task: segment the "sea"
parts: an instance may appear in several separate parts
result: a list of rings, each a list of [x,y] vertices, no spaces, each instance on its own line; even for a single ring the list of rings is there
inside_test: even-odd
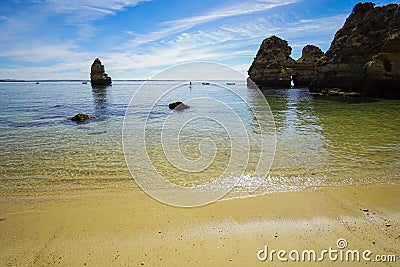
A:
[[[207,84],[197,81],[160,81],[151,82],[153,89],[148,91],[149,99],[134,98],[140,93],[146,96],[146,81],[113,81],[112,86],[96,88],[78,81],[4,82],[0,82],[0,195],[5,196],[28,197],[126,191],[136,192],[142,190],[147,176],[156,175],[173,184],[184,187],[202,186],[218,180],[225,181],[207,190],[222,190],[224,186],[234,187],[226,197],[233,198],[312,189],[328,186],[343,186],[396,183],[400,182],[400,100],[391,100],[314,96],[305,88],[270,89],[260,90],[249,87],[246,80],[230,81],[212,81]],[[180,111],[169,109],[168,104],[175,101],[183,101],[191,107]],[[93,116],[87,121],[78,124],[70,119],[78,113],[83,113]],[[149,183],[144,186],[163,186]]]

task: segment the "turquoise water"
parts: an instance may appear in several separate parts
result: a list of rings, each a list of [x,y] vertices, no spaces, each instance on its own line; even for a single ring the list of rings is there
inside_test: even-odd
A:
[[[0,83],[0,191],[2,195],[38,195],[71,192],[85,192],[93,190],[139,190],[131,176],[125,161],[122,146],[122,130],[125,112],[131,98],[142,83],[138,81],[116,81],[110,88],[96,89],[78,82]],[[263,91],[271,108],[276,128],[276,152],[271,171],[259,190],[260,194],[281,191],[290,191],[319,186],[398,182],[400,177],[400,100],[369,100],[314,97],[304,89],[279,89]],[[201,155],[198,145],[202,138],[221,137],[216,143],[219,149],[218,159],[206,175],[200,175],[189,183],[196,184],[209,181],[220,174],[224,162],[229,159],[229,150],[225,148],[224,129],[213,123],[199,120],[182,133],[182,154],[191,159],[196,159]],[[178,184],[185,184],[189,180],[176,172],[168,173],[162,148],[150,130],[147,135],[149,156],[160,171],[165,173],[170,180]],[[199,83],[193,85],[192,89],[181,92],[176,96],[185,101],[199,92],[216,94],[223,100],[229,101],[229,95],[223,90],[214,92],[212,84],[208,89]],[[149,127],[170,112],[166,104],[173,96],[161,100],[149,120]],[[255,108],[263,102],[248,89],[245,81],[238,81],[232,86],[236,90],[247,90],[246,103]],[[258,139],[257,127],[252,121],[252,113],[238,104],[238,112],[245,122],[245,127],[253,131],[251,138]],[[77,113],[86,113],[97,117],[79,125],[69,120]],[[180,83],[159,81],[155,84],[162,90]],[[139,104],[132,115],[143,116],[143,108]],[[195,106],[184,113],[176,113],[177,117],[197,111]],[[256,162],[258,154],[250,154],[249,162]],[[251,165],[246,173],[251,173]],[[244,179],[242,187],[246,187]]]

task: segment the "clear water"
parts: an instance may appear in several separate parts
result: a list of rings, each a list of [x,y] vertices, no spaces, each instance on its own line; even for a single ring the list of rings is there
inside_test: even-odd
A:
[[[9,83],[0,83],[0,194],[5,195],[37,195],[98,190],[139,190],[131,176],[125,162],[121,140],[123,123],[126,109],[131,98],[142,83],[138,81],[115,81],[113,86],[105,89],[93,89],[89,86],[75,82]],[[313,97],[304,89],[276,89],[263,92],[269,103],[275,120],[277,139],[276,152],[271,171],[259,190],[260,194],[279,191],[301,190],[308,187],[357,184],[398,182],[400,177],[400,100],[371,100]],[[200,139],[219,127],[199,120],[188,128],[191,135],[182,135],[182,153],[193,160],[199,156],[198,144]],[[149,144],[155,141],[148,154],[162,172],[165,165],[162,159],[164,154],[157,141],[148,135]],[[97,117],[80,125],[69,120],[76,113],[86,113]],[[154,111],[154,121],[169,112],[165,104],[172,99],[165,98]],[[216,164],[206,176],[195,177],[194,184],[208,181],[221,171]],[[168,177],[178,184],[188,182],[177,171]],[[262,102],[249,92],[247,102],[255,106]],[[232,86],[237,90],[249,90],[243,80]],[[248,121],[247,127],[252,127],[250,113],[243,110],[242,117]],[[160,89],[171,86],[174,82],[158,81]],[[138,117],[143,116],[143,108],[139,104],[135,110]],[[222,146],[221,161],[225,161],[229,154]],[[202,84],[195,84],[189,94],[195,94]],[[235,197],[243,195],[238,184]],[[191,96],[180,94],[180,100],[185,100]],[[221,99],[229,97],[221,90]],[[242,188],[246,188],[246,182],[244,178]],[[257,154],[248,161],[256,160]],[[222,136],[221,142],[226,143]]]

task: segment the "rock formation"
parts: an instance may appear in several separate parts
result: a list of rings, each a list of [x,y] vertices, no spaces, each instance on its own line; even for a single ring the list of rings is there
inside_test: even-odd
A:
[[[91,84],[94,85],[101,85],[106,86],[111,84],[112,83],[111,78],[105,72],[104,64],[103,66],[100,61],[99,58],[96,58],[93,63],[91,67],[91,74],[90,72]]]
[[[292,77],[294,86],[304,86],[308,87],[312,80],[316,78],[316,65],[318,61],[324,54],[321,49],[316,46],[312,45],[308,45],[303,48],[301,58],[297,60],[295,65],[292,68]]]
[[[400,98],[400,4],[390,4],[386,6],[376,7],[374,3],[369,2],[367,3],[358,3],[355,7],[342,28],[337,32],[333,41],[329,49],[323,58],[318,62],[317,67],[318,75],[310,87],[310,91],[319,92],[327,88],[339,88],[344,91],[351,92],[358,92],[363,96],[369,97],[390,98]]]
[[[271,36],[263,41],[251,66],[248,73],[251,80],[261,87],[283,87],[290,88],[292,79],[290,71],[288,71],[288,67],[292,66],[295,62],[290,56],[292,49],[288,44],[288,42],[276,36]]]
[[[400,4],[393,4],[377,7],[372,2],[357,4],[341,29],[337,32],[329,49],[324,55],[319,48],[309,45],[304,47],[301,58],[295,62],[290,56],[291,49],[287,42],[277,37],[273,36],[264,40],[248,72],[249,78],[260,87],[282,87],[289,88],[292,79],[295,86],[309,86],[311,92],[322,93],[334,88],[333,92],[340,92],[345,95],[350,91],[354,95],[359,95],[367,97],[392,98],[400,99]]]
[[[275,36],[273,36],[264,40],[248,72],[250,79],[260,87],[269,87],[290,88],[292,80],[295,86],[308,86],[312,80],[316,78],[316,61],[324,55],[320,48],[312,45],[308,45],[302,49],[302,57],[296,61],[291,58],[290,56],[292,49],[285,40]]]
[[[190,108],[190,106],[183,103],[183,102],[177,101],[179,102],[174,102],[169,104],[169,108],[172,110],[175,110],[182,111],[182,110]]]
[[[71,119],[72,121],[79,122],[77,123],[83,122],[89,119],[95,118],[96,117],[85,114],[80,113],[78,114],[77,114],[73,117]]]

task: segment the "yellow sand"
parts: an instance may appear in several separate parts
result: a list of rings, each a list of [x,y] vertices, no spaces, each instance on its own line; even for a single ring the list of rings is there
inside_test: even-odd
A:
[[[99,192],[81,195],[25,198],[0,197],[0,266],[44,266],[48,265],[73,266],[260,266],[312,266],[318,264],[311,262],[280,262],[276,257],[272,262],[268,259],[264,262],[258,260],[257,253],[267,245],[269,249],[289,251],[311,249],[318,251],[331,247],[337,250],[337,240],[342,237],[349,243],[346,249],[371,250],[374,254],[397,255],[397,263],[355,262],[348,263],[326,259],[317,266],[398,266],[400,259],[400,185],[371,185],[328,188],[299,192],[279,193],[259,197],[221,201],[201,208],[178,208],[165,205],[152,199],[142,192]]]

